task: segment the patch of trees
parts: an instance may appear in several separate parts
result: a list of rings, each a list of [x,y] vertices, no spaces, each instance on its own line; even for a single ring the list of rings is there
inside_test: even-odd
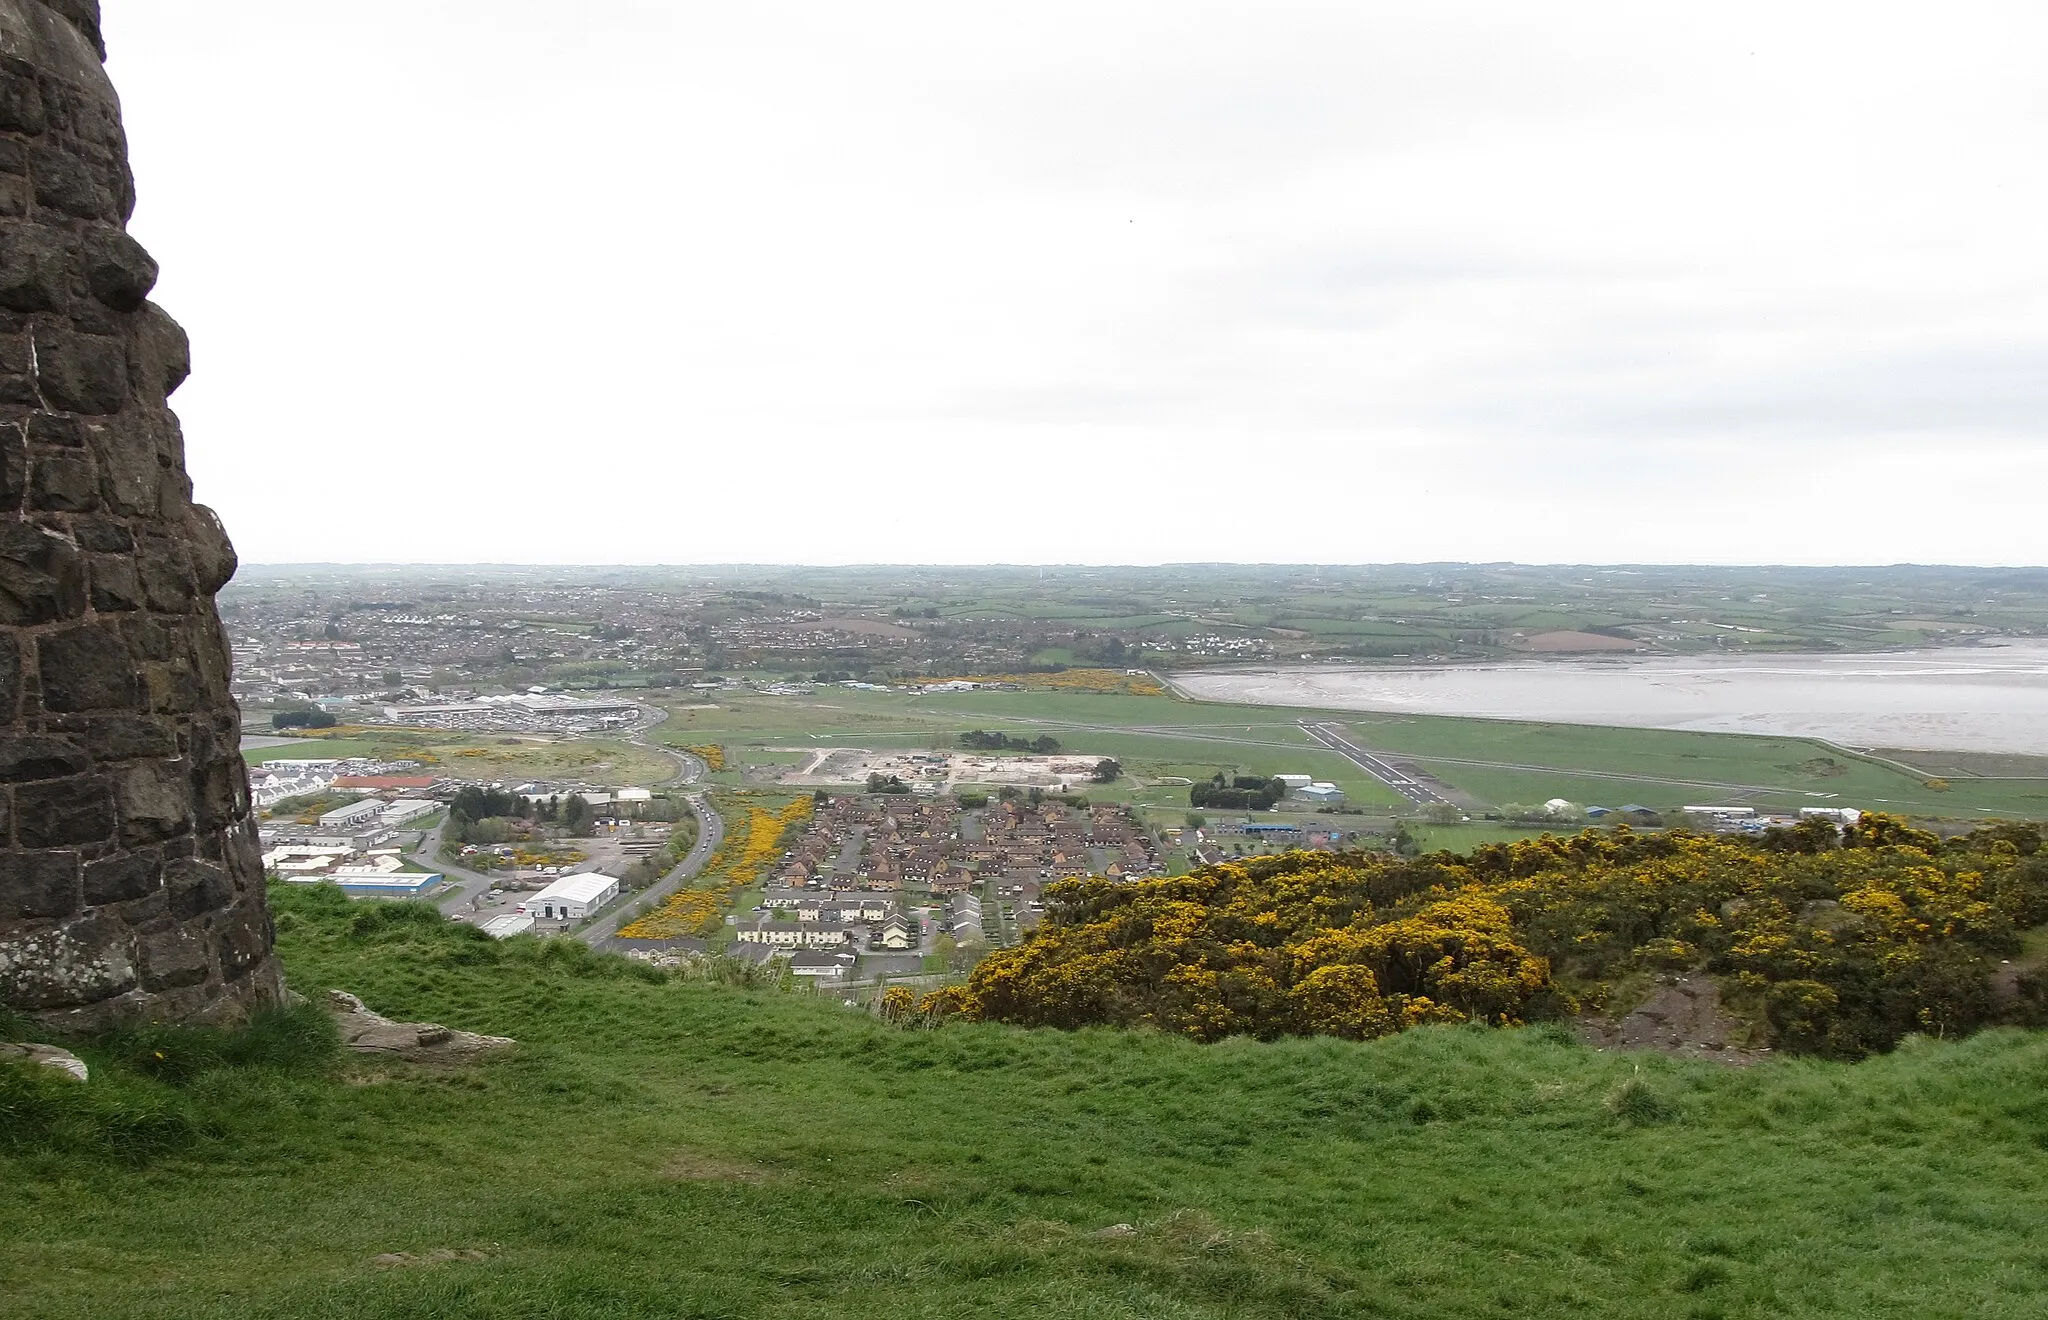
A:
[[[867,793],[875,795],[893,795],[908,794],[912,789],[898,776],[873,772],[867,778],[866,785]]]
[[[1223,774],[1219,771],[1210,782],[1198,782],[1190,788],[1190,806],[1197,808],[1214,808],[1252,810],[1270,810],[1287,793],[1285,782],[1265,777],[1241,775],[1232,777],[1227,783]]]
[[[1020,736],[1013,737],[1001,732],[987,732],[978,729],[959,735],[959,745],[966,749],[986,751],[1007,751],[1045,755],[1057,755],[1061,749],[1061,744],[1047,734],[1028,740]]]
[[[1112,758],[1104,758],[1095,765],[1091,777],[1094,782],[1107,784],[1113,782],[1121,776],[1122,772],[1120,762]]]
[[[335,727],[339,721],[333,714],[319,710],[278,711],[270,718],[274,730],[329,728]]]
[[[583,795],[572,793],[566,797],[528,798],[510,792],[477,786],[465,786],[451,799],[444,839],[462,843],[489,844],[505,842],[513,831],[511,821],[525,821],[558,826],[571,835],[588,836],[595,825],[595,809]]]
[[[1606,1008],[1606,996],[1626,980],[1679,972],[1718,979],[1729,1008],[1752,1019],[1759,1037],[1781,1051],[1853,1060],[1889,1048],[1913,1033],[1953,1038],[1997,1022],[2048,1022],[2048,976],[2022,976],[2003,994],[1993,988],[2000,962],[2021,950],[2021,932],[2048,922],[2048,860],[2037,825],[2000,825],[1943,841],[1896,818],[1874,813],[1844,831],[1816,821],[1757,840],[1619,830],[1487,845],[1467,854],[1295,853],[1199,868],[1187,876],[1124,882],[1079,878],[1047,887],[1045,921],[1023,944],[991,953],[965,985],[936,993],[941,1007],[986,1020],[1069,1027],[1103,1023],[1164,1029],[1211,1042],[1233,1035],[1323,1034],[1364,1039],[1431,1023],[1516,1024]]]

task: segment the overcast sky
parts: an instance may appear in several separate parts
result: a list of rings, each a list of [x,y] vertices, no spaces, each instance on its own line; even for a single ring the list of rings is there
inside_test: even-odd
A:
[[[104,0],[141,200],[132,228],[165,267],[156,297],[191,331],[196,372],[176,397],[199,497],[220,510],[246,561],[780,562],[1577,561],[2043,563],[2048,467],[2048,4],[1279,3],[702,4],[649,0]]]

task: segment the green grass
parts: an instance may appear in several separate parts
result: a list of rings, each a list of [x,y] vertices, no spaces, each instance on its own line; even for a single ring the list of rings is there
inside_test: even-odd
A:
[[[134,1157],[29,1141],[0,1156],[0,1290],[10,1317],[246,1316],[1167,1317],[2033,1317],[2048,1309],[2046,1036],[2009,1030],[1851,1065],[1784,1061],[1745,1071],[1590,1052],[1558,1030],[1430,1029],[1367,1045],[1305,1039],[1202,1047],[1164,1036],[969,1026],[903,1031],[827,1000],[676,982],[563,942],[490,942],[402,904],[367,911],[319,893],[280,897],[281,948],[296,986],[347,985],[386,1013],[518,1036],[512,1056],[454,1072],[363,1062],[324,1076],[288,1049],[229,1050],[169,1079],[138,1069],[132,1041],[87,1050],[98,1079],[64,1094],[186,1114],[190,1125]]]
[[[1614,807],[1635,801],[1664,810],[1696,802],[1742,802],[1783,809],[1822,804],[1867,806],[1925,816],[2048,818],[2048,780],[1955,780],[1947,793],[1928,788],[1919,776],[1806,739],[1191,702],[1171,698],[1048,692],[974,692],[916,696],[825,688],[806,698],[720,693],[718,710],[680,711],[656,733],[677,744],[720,740],[743,763],[783,760],[767,747],[840,744],[884,748],[951,748],[958,733],[976,727],[1055,736],[1071,751],[1117,756],[1135,776],[1205,778],[1219,769],[1239,773],[1306,772],[1339,784],[1358,808],[1397,808],[1401,799],[1336,755],[1311,745],[1296,724],[1303,717],[1327,718],[1352,727],[1361,746],[1424,759],[1421,767],[1484,804],[1539,803],[1554,797]],[[1166,794],[1137,792],[1141,804],[1166,806]],[[1840,773],[1824,773],[1828,757]]]

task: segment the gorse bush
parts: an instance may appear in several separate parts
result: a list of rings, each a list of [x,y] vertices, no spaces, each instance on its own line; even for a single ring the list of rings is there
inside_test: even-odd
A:
[[[1816,823],[1746,842],[1684,833],[1584,832],[1408,860],[1377,855],[1299,853],[1203,868],[1187,876],[1117,883],[1095,878],[1065,881],[1046,890],[1046,921],[1029,940],[984,959],[966,985],[946,992],[946,1007],[973,1018],[1040,1025],[1147,1025],[1209,1041],[1233,1035],[1321,1034],[1364,1039],[1435,1021],[1510,1025],[1604,1007],[1616,983],[1634,975],[1692,969],[1720,976],[1781,1049],[1849,1059],[1887,1048],[1911,1032],[1956,1037],[1994,1020],[1992,969],[2019,948],[2018,930],[2048,916],[2048,863],[2037,827],[2003,825],[1946,841],[1875,814],[1845,832]]]

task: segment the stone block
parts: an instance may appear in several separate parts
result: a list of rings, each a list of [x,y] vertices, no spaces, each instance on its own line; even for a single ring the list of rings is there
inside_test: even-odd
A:
[[[109,917],[89,915],[53,928],[0,934],[0,999],[24,1009],[37,1010],[96,1003],[133,990],[137,983],[131,933],[124,923]]]
[[[72,543],[31,523],[0,521],[0,625],[38,625],[76,617],[84,612],[86,604],[85,576],[82,560]]]
[[[90,599],[93,609],[104,612],[120,612],[140,609],[145,601],[133,561],[125,555],[94,555],[90,556]]]
[[[17,716],[22,694],[22,650],[19,639],[15,635],[0,633],[0,723],[11,723]],[[4,833],[0,833],[0,839],[4,839]]]
[[[0,60],[0,130],[31,135],[41,135],[47,128],[47,115],[35,69],[25,61],[9,58]]]
[[[122,522],[111,518],[72,519],[71,527],[73,539],[82,550],[99,553],[128,553],[134,549],[135,542],[132,534]]]
[[[83,773],[91,768],[91,760],[75,739],[34,734],[0,733],[0,783],[15,783],[57,778]]]
[[[121,339],[77,334],[67,330],[39,325],[36,329],[37,379],[45,398],[58,409],[91,415],[108,415],[119,411],[128,399],[129,386],[127,350]]]
[[[153,303],[144,303],[137,319],[135,340],[136,346],[137,377],[145,391],[159,391],[165,397],[172,395],[191,373],[191,357],[189,339],[182,327],[162,309]]]
[[[12,511],[19,509],[24,501],[27,490],[28,450],[20,428],[14,426],[0,425],[0,510]]]
[[[91,906],[130,902],[146,897],[163,888],[163,858],[155,852],[143,851],[124,854],[85,864],[83,872],[82,892],[84,903]]]
[[[238,758],[234,763],[218,762],[194,769],[193,782],[196,825],[202,830],[212,831],[234,823],[246,812],[246,771]]]
[[[80,910],[79,858],[75,852],[29,852],[10,850],[0,852],[0,873],[8,876],[8,883],[0,888],[0,917],[9,920],[51,919],[69,917]]]
[[[188,519],[192,552],[192,562],[198,587],[205,594],[211,596],[233,578],[238,566],[237,555],[221,522],[212,509],[204,505],[191,505]]]
[[[143,932],[137,940],[138,959],[143,988],[151,991],[201,984],[214,974],[206,941],[194,932],[173,923]]]
[[[0,138],[0,174],[15,176],[25,175],[27,171],[27,160],[23,144],[19,140]],[[0,79],[4,79],[4,74],[0,74]]]
[[[166,862],[165,885],[172,916],[188,920],[221,907],[232,898],[234,890],[222,868],[218,864],[194,858],[183,858]]]
[[[147,601],[152,609],[166,613],[183,614],[190,610],[198,590],[189,550],[183,543],[167,538],[150,538],[138,559],[138,569]]]
[[[63,305],[68,281],[67,260],[58,234],[28,223],[0,227],[0,308],[26,314],[50,311]]]
[[[41,455],[34,462],[28,502],[32,509],[59,512],[87,512],[97,508],[99,503],[98,483],[89,457],[82,453],[60,452]]]
[[[45,721],[52,729],[81,739],[103,763],[142,758],[173,758],[179,756],[179,744],[175,728],[167,718],[143,714],[132,715],[58,716]]]
[[[115,836],[116,819],[112,787],[106,776],[89,774],[61,779],[32,781],[15,787],[15,838],[20,847],[32,849],[52,849],[103,842]]]
[[[12,174],[0,174],[0,217],[21,217],[27,215],[31,194],[31,188],[28,179]]]
[[[135,425],[118,424],[96,428],[92,446],[99,456],[107,505],[116,512],[127,515],[153,515],[159,509],[164,469],[156,450],[153,434],[138,421]]]
[[[124,847],[139,847],[167,839],[190,830],[192,823],[192,795],[185,775],[174,765],[163,761],[148,761],[116,771],[115,788],[120,814],[120,840]]]
[[[44,0],[49,7],[76,27],[100,59],[104,60],[107,53],[102,33],[100,0]]]
[[[109,164],[51,144],[38,144],[29,148],[30,166],[37,205],[83,219],[114,221],[120,218],[122,180]]]
[[[251,895],[236,905],[216,927],[217,952],[223,975],[232,978],[247,972],[268,958],[273,941],[270,917],[260,895]]]
[[[39,411],[28,418],[27,435],[30,442],[41,447],[83,449],[87,443],[88,427],[79,418]]]
[[[38,637],[37,644],[43,701],[46,710],[59,713],[138,708],[140,701],[137,667],[118,627],[110,621],[79,625]]]
[[[89,290],[100,302],[120,312],[132,312],[141,307],[158,278],[159,266],[143,247],[126,233],[116,229],[98,229],[88,234],[84,247],[86,279]]]

